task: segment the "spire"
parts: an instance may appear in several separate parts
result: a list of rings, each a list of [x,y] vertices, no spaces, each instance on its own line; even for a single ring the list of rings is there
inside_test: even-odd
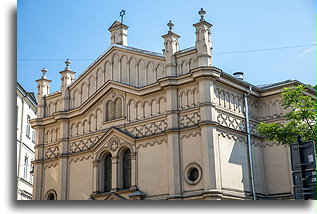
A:
[[[41,70],[42,74],[41,78],[35,81],[38,83],[37,87],[38,91],[36,97],[39,104],[41,102],[41,98],[46,95],[50,93],[50,86],[51,80],[48,80],[46,75],[47,71],[47,69],[43,67]]]
[[[65,68],[63,71],[59,72],[61,75],[61,83],[60,90],[63,91],[67,88],[67,86],[71,84],[72,83],[74,79],[74,75],[76,72],[70,70],[70,66],[71,62],[68,58],[65,62],[66,67]]]
[[[168,76],[176,76],[176,60],[174,54],[174,53],[178,51],[178,38],[179,40],[180,36],[173,32],[174,23],[170,20],[167,24],[167,25],[169,29],[167,33],[168,34],[166,34],[162,36],[164,39],[164,56],[166,60],[167,77]]]
[[[210,36],[211,34],[210,30],[212,26],[212,24],[208,23],[205,19],[206,12],[202,7],[201,10],[197,13],[201,16],[199,22],[193,25],[196,29],[196,40],[195,44],[198,54],[198,66],[210,66],[212,63],[212,57],[211,53],[212,45]]]

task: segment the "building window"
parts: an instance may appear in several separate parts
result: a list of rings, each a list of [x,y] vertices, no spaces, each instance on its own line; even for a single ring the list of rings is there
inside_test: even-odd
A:
[[[35,130],[32,130],[32,141],[35,142],[36,140],[36,134]]]
[[[27,180],[28,168],[28,158],[29,157],[25,156],[24,161],[24,173],[23,177],[26,181]]]
[[[121,98],[117,98],[114,102],[112,101],[108,101],[106,105],[106,121],[108,121],[120,118],[122,117],[122,102]]]
[[[196,163],[191,163],[186,167],[184,175],[185,175],[185,179],[189,184],[194,185],[198,183],[201,179],[202,175],[202,171],[200,166]]]
[[[30,125],[30,119],[31,119],[29,115],[27,115],[27,119],[26,132],[26,136],[29,137],[30,137],[31,126]]]
[[[112,158],[110,153],[106,155],[105,156],[103,159],[103,191],[106,192],[110,192],[112,185]]]
[[[52,193],[50,193],[47,198],[47,200],[55,200],[55,195]]]
[[[131,186],[131,152],[130,150],[126,150],[123,154],[122,161],[122,183],[123,189],[129,189]]]
[[[46,197],[46,200],[57,200],[57,195],[55,191],[55,190],[52,189],[50,190],[46,193],[45,199]]]

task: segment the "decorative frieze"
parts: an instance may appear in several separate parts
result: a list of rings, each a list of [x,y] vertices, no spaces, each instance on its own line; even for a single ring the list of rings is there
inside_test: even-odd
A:
[[[142,137],[149,136],[162,133],[166,131],[167,127],[167,122],[164,120],[159,120],[161,121],[157,121],[142,125],[133,127],[134,128],[129,128],[125,131],[131,135],[137,138]]]
[[[167,139],[162,139],[153,141],[150,142],[142,143],[137,146],[137,150],[138,149],[142,147],[143,148],[147,148],[145,147],[150,146],[159,145],[163,143],[167,143]]]
[[[185,114],[180,116],[179,118],[180,128],[190,127],[198,125],[198,123],[199,123],[201,119],[200,114],[199,112],[192,112],[194,113]]]
[[[52,147],[45,148],[44,152],[45,154],[45,159],[51,159],[56,158],[59,154],[59,148],[57,144],[56,146],[52,146]]]
[[[95,143],[99,140],[99,137],[97,136],[95,137],[90,138],[83,140],[77,141],[69,143],[69,149],[70,153],[72,153],[84,151],[90,149],[93,145],[94,147]]]

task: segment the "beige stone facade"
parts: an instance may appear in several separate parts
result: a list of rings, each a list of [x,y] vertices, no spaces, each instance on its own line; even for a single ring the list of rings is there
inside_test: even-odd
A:
[[[212,61],[211,25],[201,16],[200,21],[194,25],[196,32],[196,40],[195,47],[178,51],[178,40],[180,36],[173,32],[173,24],[169,23],[170,28],[167,34],[162,36],[164,40],[164,50],[163,54],[128,47],[127,32],[128,27],[116,21],[109,29],[111,36],[111,46],[97,59],[75,80],[67,60],[65,70],[61,72],[61,90],[53,93],[49,92],[50,81],[44,76],[38,80],[38,103],[37,118],[31,122],[37,133],[37,140],[35,158],[34,199],[39,200],[55,199],[62,200],[112,200],[139,199],[148,200],[167,199],[171,200],[206,199],[252,199],[252,190],[247,139],[245,97],[252,86],[252,91],[248,96],[251,137],[252,157],[256,195],[258,199],[289,199],[293,196],[289,149],[278,144],[265,141],[256,132],[255,126],[261,121],[283,121],[284,110],[280,104],[280,93],[282,88],[299,83],[295,81],[287,81],[262,87],[254,86],[213,66]]]

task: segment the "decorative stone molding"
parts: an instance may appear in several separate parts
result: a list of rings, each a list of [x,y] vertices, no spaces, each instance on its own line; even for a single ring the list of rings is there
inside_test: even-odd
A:
[[[218,112],[217,121],[220,125],[224,126],[237,130],[242,131],[246,131],[246,128],[245,121],[239,118],[236,118],[223,113]]]
[[[50,148],[45,148],[44,152],[45,154],[45,159],[51,159],[56,158],[59,154],[59,149],[58,144],[57,146],[49,147]]]
[[[72,158],[69,162],[69,164],[74,163],[78,162],[76,161],[81,161],[86,160],[93,159],[93,156],[92,155],[88,155],[88,156],[79,157],[75,158]]]
[[[198,132],[185,134],[181,135],[181,139],[182,141],[185,137],[187,139],[192,137],[201,136],[201,134],[199,130]]]
[[[198,87],[195,87],[191,89],[188,89],[180,91],[178,96],[179,98],[179,109],[181,110],[191,108],[199,105],[199,91]]]
[[[70,153],[74,153],[88,150],[89,149],[93,146],[95,145],[95,144],[99,139],[99,137],[97,136],[95,137],[90,138],[83,140],[81,140],[77,142],[73,142],[69,143],[69,149]]]
[[[143,143],[138,145],[137,148],[138,149],[142,147],[143,148],[147,148],[145,147],[150,146],[159,145],[163,143],[167,143],[167,139],[163,139],[159,140],[155,140],[157,141]]]
[[[45,170],[50,168],[58,166],[58,162],[53,163],[49,164],[48,164],[44,166],[44,168]]]
[[[218,136],[222,136],[223,138],[232,139],[236,141],[241,142],[247,144],[246,138],[238,136],[225,132],[222,131],[218,133]]]
[[[194,126],[198,125],[198,122],[199,124],[201,118],[200,117],[200,113],[198,112],[193,112],[195,113],[184,114],[186,115],[181,115],[179,118],[180,124],[180,128],[182,128]]]
[[[133,128],[129,128],[125,131],[131,135],[137,138],[142,137],[149,136],[162,133],[167,129],[167,122],[164,120],[159,120],[161,121],[152,122],[148,124],[143,125],[134,127]]]

